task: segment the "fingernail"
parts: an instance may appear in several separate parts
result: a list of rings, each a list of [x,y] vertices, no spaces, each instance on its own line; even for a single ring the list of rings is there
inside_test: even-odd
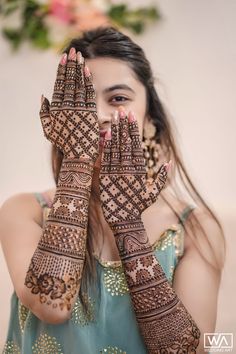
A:
[[[63,65],[65,65],[67,60],[67,53],[64,53],[61,59],[60,63]]]
[[[77,60],[81,65],[84,61],[84,59],[80,51],[79,53],[78,51],[77,56]]]
[[[135,120],[135,116],[133,111],[130,111],[128,117],[130,122],[134,122]]]
[[[172,163],[172,160],[168,161],[170,162],[164,164],[164,166],[167,172],[170,168]]]
[[[122,119],[124,119],[126,115],[124,110],[122,109],[123,110],[119,110],[119,117]]]
[[[86,65],[84,69],[85,75],[87,77],[91,76],[90,75],[90,71],[88,67]]]
[[[106,140],[110,140],[111,136],[111,131],[109,128],[106,133],[105,138]]]
[[[118,110],[115,110],[113,114],[113,122],[116,123],[118,122],[118,118],[119,114]]]
[[[76,59],[76,51],[74,47],[72,47],[69,52],[69,59],[74,60]]]

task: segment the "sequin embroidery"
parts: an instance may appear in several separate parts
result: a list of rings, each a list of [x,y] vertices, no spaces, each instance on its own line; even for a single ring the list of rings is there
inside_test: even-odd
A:
[[[109,346],[99,351],[100,354],[126,354],[128,353],[124,351],[118,348],[119,347],[113,347]]]
[[[49,335],[45,333],[46,334],[41,334],[32,347],[32,353],[35,354],[63,354],[62,350],[61,349],[61,345],[57,340],[55,337],[49,336]]]
[[[112,296],[119,295],[123,295],[129,292],[129,291],[125,277],[124,271],[122,265],[118,267],[108,267],[104,269],[104,284],[107,290]]]
[[[5,344],[4,348],[3,349],[3,354],[21,354],[20,348],[18,346],[14,341],[7,341]]]
[[[25,326],[26,319],[29,312],[29,309],[26,307],[19,301],[18,310],[18,315],[20,328],[22,333],[23,333]]]
[[[83,294],[84,301],[85,303],[88,307],[88,311],[85,313],[80,300],[79,297],[77,299],[73,308],[71,316],[71,321],[76,324],[78,324],[82,326],[86,326],[87,325],[91,322],[94,322],[95,320],[95,301],[91,299],[92,298],[87,295],[89,294]]]
[[[180,223],[176,225],[174,224],[163,233],[157,242],[154,243],[153,248],[155,250],[161,250],[163,251],[169,247],[173,245],[175,246],[175,254],[177,258],[183,255],[184,251],[184,230]]]

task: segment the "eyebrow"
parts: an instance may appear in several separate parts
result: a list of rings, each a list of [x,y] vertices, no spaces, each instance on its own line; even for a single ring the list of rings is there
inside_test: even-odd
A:
[[[132,88],[125,84],[116,84],[118,85],[114,85],[103,90],[105,91],[102,92],[107,93],[108,93],[115,90],[119,89],[124,90],[128,90],[132,92],[132,93],[136,93],[135,92]]]

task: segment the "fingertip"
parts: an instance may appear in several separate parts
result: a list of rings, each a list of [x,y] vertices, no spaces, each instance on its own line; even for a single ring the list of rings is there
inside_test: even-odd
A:
[[[118,123],[119,114],[118,110],[115,110],[112,115],[112,123],[116,123],[114,124]]]
[[[60,63],[61,65],[65,65],[67,61],[67,53],[64,53],[60,61]]]
[[[105,135],[105,140],[111,140],[111,129],[108,129]]]
[[[89,69],[87,65],[84,67],[84,72],[86,77],[90,77],[91,74]]]
[[[79,64],[83,64],[84,63],[84,59],[81,52],[79,50],[77,53],[77,60]]]
[[[130,111],[128,115],[129,122],[134,122],[136,120],[135,117],[134,112],[132,111]]]

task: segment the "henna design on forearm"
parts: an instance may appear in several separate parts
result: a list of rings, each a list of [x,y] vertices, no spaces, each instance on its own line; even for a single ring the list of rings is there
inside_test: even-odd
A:
[[[58,183],[54,200],[37,247],[33,255],[25,280],[26,287],[30,289],[33,294],[39,294],[39,301],[60,309],[70,311],[76,299],[76,295],[79,290],[86,250],[88,211],[93,172],[93,166],[99,151],[98,145],[99,131],[95,100],[95,94],[90,76],[83,77],[83,62],[78,54],[77,59],[73,50],[69,56],[67,70],[63,61],[59,64],[51,108],[48,99],[43,100],[40,112],[40,116],[45,136],[63,151],[64,156],[59,174]]]
[[[177,353],[181,350],[187,353],[196,353],[196,349],[199,343],[200,331],[195,322],[178,297],[168,280],[152,249],[141,218],[142,212],[156,200],[164,185],[167,178],[167,170],[165,165],[161,166],[153,181],[148,183],[146,179],[145,163],[143,158],[137,122],[132,115],[112,123],[112,140],[105,140],[100,179],[100,197],[105,218],[113,231],[116,242],[122,262],[138,324],[149,353]]]
[[[69,311],[80,283],[85,256],[88,214],[88,208],[91,189],[93,167],[88,164],[75,159],[64,159],[60,171],[58,185],[52,206],[47,219],[43,233],[32,259],[25,281],[25,285],[35,294],[39,294],[40,302],[52,305],[55,309],[58,305],[62,311],[65,307]]]
[[[178,353],[180,349],[187,353],[196,353],[196,349],[199,343],[200,332],[195,322],[182,303],[171,286],[165,274],[152,249],[142,222],[137,223],[130,231],[128,226],[121,232],[115,235],[117,244],[123,265],[126,278],[133,306],[140,329],[149,353]]]

